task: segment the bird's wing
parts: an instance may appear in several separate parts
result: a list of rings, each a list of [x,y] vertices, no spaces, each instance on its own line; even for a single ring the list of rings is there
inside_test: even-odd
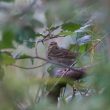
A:
[[[74,54],[74,53],[68,51],[68,50],[60,48],[55,48],[57,49],[51,49],[48,54],[50,57],[54,57],[61,58],[73,59],[75,55]]]
[[[66,58],[71,59],[75,58],[75,54],[74,53],[69,51],[69,50],[61,48],[62,49],[60,49],[62,54],[62,58]]]

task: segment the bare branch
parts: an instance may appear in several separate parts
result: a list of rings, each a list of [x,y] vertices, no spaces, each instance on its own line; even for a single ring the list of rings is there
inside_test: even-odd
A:
[[[11,64],[13,65],[8,65],[11,66],[12,66],[23,69],[35,69],[43,66],[47,64],[48,63],[44,63],[44,64],[34,67],[24,67],[16,65]]]
[[[54,37],[46,38],[44,35],[45,39],[44,37],[43,39],[38,41],[37,43],[43,42],[46,41],[57,38],[61,37],[65,37],[64,36],[56,35]]]
[[[30,56],[29,57],[23,58],[16,58],[17,60],[24,59],[31,59],[29,58],[35,59],[39,59],[47,62],[50,63],[60,66],[73,70],[78,72],[82,71],[81,68],[74,68],[64,64],[55,62],[56,61],[49,60],[38,56],[34,57]]]

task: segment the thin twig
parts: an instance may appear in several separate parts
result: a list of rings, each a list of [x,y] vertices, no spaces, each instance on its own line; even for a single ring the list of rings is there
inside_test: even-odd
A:
[[[41,42],[47,41],[53,39],[61,37],[65,37],[64,36],[56,35],[53,37],[47,38],[43,38],[43,39],[38,41],[38,43]]]
[[[41,67],[47,64],[48,63],[44,63],[44,64],[34,67],[23,67],[18,65],[14,65],[12,64],[8,66],[12,66],[22,69],[36,69]]]
[[[37,92],[35,96],[34,103],[38,103],[40,99],[40,98],[39,94],[41,89],[41,85],[39,85],[38,88]]]
[[[41,95],[39,97],[40,90],[44,91],[42,90],[43,86],[44,85],[40,85],[39,84],[38,89],[35,96],[34,103],[38,103],[40,101]],[[37,49],[38,43],[37,41],[35,49],[36,57],[38,57],[38,50]],[[45,75],[45,74],[44,70],[41,78],[42,79],[43,79]],[[48,63],[47,61],[46,63]]]
[[[45,86],[40,84],[37,91],[34,101],[34,103],[38,103],[39,102],[42,95],[42,93],[39,97],[39,93],[41,89],[43,93],[44,87]],[[41,78],[42,79],[43,79],[45,75],[45,74],[44,70]]]
[[[55,62],[44,58],[38,56],[36,57],[28,56],[30,57],[22,58],[16,58],[17,60],[28,59],[32,58],[35,59],[39,59],[47,62],[50,63],[60,66],[70,69],[77,72],[81,72],[82,70],[86,70],[87,69],[95,66],[99,64],[100,62],[99,63],[91,64],[86,66],[80,67],[71,67],[67,65],[60,63]]]

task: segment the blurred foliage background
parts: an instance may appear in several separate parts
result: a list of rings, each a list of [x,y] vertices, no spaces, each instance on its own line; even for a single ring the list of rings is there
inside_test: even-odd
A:
[[[110,72],[109,68],[110,64],[109,60],[110,52],[110,40],[109,36],[110,14],[110,0],[48,0],[0,0],[0,110],[41,110],[48,109],[55,110],[59,108],[62,110],[70,109],[75,110],[83,109],[82,110],[110,110],[110,82],[109,80],[110,76]],[[52,64],[50,63],[40,67],[36,69],[36,67],[45,63],[45,61],[38,58],[38,59],[32,58],[36,56],[36,49],[39,56],[46,59],[46,54],[48,45],[52,41],[56,41],[60,47],[66,48],[72,51],[77,51],[81,54],[78,57],[76,67],[82,67],[91,66],[87,70],[87,75],[79,82],[73,81],[76,89],[78,90],[73,99],[69,101],[72,94],[71,91],[71,87],[68,86],[66,89],[66,95],[60,97],[57,106],[45,97],[45,85],[48,79],[50,81],[49,83],[55,84],[54,79],[49,79],[49,75],[52,71]],[[39,43],[36,42],[49,37],[50,40],[46,40],[43,45],[41,42]],[[80,94],[80,92],[83,92],[83,89],[89,92],[85,95]],[[51,37],[58,36],[58,38],[52,39],[51,38]],[[51,36],[47,36],[50,32]]]

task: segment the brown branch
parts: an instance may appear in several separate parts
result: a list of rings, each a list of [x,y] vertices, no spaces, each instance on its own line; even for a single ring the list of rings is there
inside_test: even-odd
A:
[[[17,65],[15,65],[11,64],[13,65],[8,65],[11,66],[12,66],[23,69],[35,69],[43,66],[47,64],[48,63],[44,63],[44,64],[34,67],[24,67]]]
[[[99,64],[100,62],[99,63],[91,64],[86,66],[80,67],[74,67],[70,66],[60,63],[55,62],[51,60],[46,59],[38,56],[34,57],[30,56],[29,57],[23,58],[16,58],[17,60],[28,59],[33,58],[34,59],[38,59],[48,62],[46,63],[50,63],[60,66],[70,69],[77,72],[82,72],[80,71],[85,70],[86,72],[86,70]]]
[[[74,68],[64,64],[55,62],[51,60],[46,59],[38,56],[34,57],[28,56],[30,57],[22,58],[16,58],[17,60],[24,59],[31,59],[29,58],[35,59],[39,59],[47,62],[50,63],[60,66],[73,70],[79,72],[81,71],[81,68]]]
[[[42,38],[44,39],[38,41],[37,43],[43,42],[46,41],[60,37],[64,37],[65,36],[56,35],[53,37],[48,38],[47,36],[43,36],[46,38]]]

